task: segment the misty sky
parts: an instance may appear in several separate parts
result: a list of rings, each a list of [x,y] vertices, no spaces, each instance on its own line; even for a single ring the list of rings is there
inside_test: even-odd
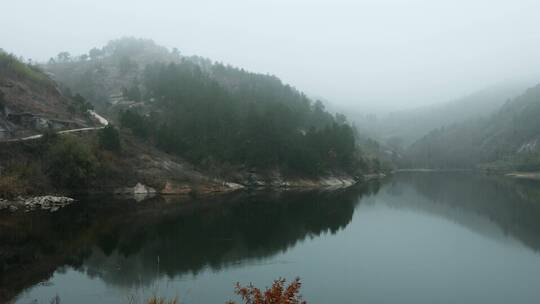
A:
[[[109,40],[125,36],[150,38],[167,47],[177,47],[186,55],[199,55],[257,72],[274,74],[310,95],[321,96],[336,104],[357,105],[359,109],[402,109],[449,100],[493,84],[515,78],[540,78],[540,0],[359,0],[355,1],[333,0],[284,0],[266,1],[248,0],[194,1],[82,0],[18,0],[3,1],[0,22],[0,47],[27,58],[45,60],[61,51],[81,54],[96,46],[102,46]]]

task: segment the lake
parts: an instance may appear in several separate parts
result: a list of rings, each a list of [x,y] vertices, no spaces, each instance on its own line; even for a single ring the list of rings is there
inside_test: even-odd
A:
[[[182,303],[224,303],[228,300],[239,300],[233,293],[233,283],[252,283],[260,287],[268,286],[275,279],[301,277],[303,298],[310,303],[490,303],[540,303],[540,186],[538,182],[466,173],[400,173],[389,178],[341,190],[321,192],[270,192],[240,193],[223,196],[187,199],[173,198],[155,198],[140,202],[103,197],[86,198],[80,203],[54,213],[36,213],[19,216],[3,215],[0,236],[0,257],[4,259],[0,274],[0,302],[9,300],[15,303],[47,303],[57,294],[63,303],[130,303],[130,297],[140,301],[154,294],[170,297],[178,296]]]

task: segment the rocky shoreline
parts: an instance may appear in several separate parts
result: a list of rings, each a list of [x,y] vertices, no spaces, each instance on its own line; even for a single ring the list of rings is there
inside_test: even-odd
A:
[[[354,178],[350,176],[329,176],[317,179],[304,179],[300,178],[290,179],[273,178],[267,179],[251,176],[251,178],[238,183],[218,181],[214,181],[208,184],[193,185],[183,184],[178,184],[171,181],[167,181],[163,189],[157,189],[139,182],[132,187],[125,187],[114,190],[111,194],[128,196],[133,198],[137,201],[142,201],[147,199],[156,195],[175,195],[224,193],[241,190],[252,189],[273,189],[281,191],[286,190],[311,190],[315,189],[332,190],[349,187],[361,182],[365,182],[377,179],[384,178],[386,174],[369,174]],[[45,196],[23,197],[18,197],[12,200],[0,199],[0,211],[5,210],[9,211],[13,213],[21,211],[28,212],[38,210],[46,210],[50,212],[55,212],[77,201],[72,198],[64,196],[44,195]]]
[[[512,172],[510,173],[504,174],[509,177],[523,179],[540,180],[540,172]]]
[[[47,210],[50,212],[55,212],[75,202],[75,199],[63,196],[59,196],[45,195],[47,196],[25,197],[19,197],[13,200],[8,200],[0,199],[0,210],[8,209],[11,212],[16,212],[20,210],[24,210],[26,212],[37,210]]]
[[[261,189],[290,190],[313,189],[336,189],[349,187],[359,182],[365,182],[376,179],[385,178],[385,174],[380,173],[378,174],[368,174],[356,178],[349,176],[329,176],[316,179],[302,178],[283,178],[279,177],[265,178],[256,175],[252,175],[247,178],[233,182],[218,180],[214,180],[209,182],[196,185],[192,185],[183,183],[177,183],[169,179],[163,187],[154,187],[138,182],[132,187],[119,188],[114,190],[114,194],[121,195],[146,196],[161,195],[180,195],[194,193],[204,194],[209,193],[222,193],[250,189],[254,190]]]

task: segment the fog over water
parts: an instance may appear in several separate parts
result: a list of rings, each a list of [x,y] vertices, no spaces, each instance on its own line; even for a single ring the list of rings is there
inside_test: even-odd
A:
[[[445,1],[423,0],[372,0],[350,1],[285,0],[265,1],[241,0],[217,1],[204,0],[190,1],[156,1],[54,0],[44,1],[18,0],[2,2],[3,15],[0,21],[0,47],[24,57],[44,61],[62,51],[68,51],[75,55],[84,53],[93,47],[102,46],[109,40],[125,36],[148,37],[169,48],[178,47],[184,55],[199,55],[257,72],[274,74],[310,95],[323,97],[335,104],[367,110],[398,110],[450,100],[494,84],[514,79],[539,80],[540,54],[540,2],[536,0],[465,0]]]

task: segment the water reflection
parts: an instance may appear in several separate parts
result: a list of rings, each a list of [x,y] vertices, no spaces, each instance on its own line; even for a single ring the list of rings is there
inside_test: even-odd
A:
[[[306,240],[313,239],[335,238],[335,246],[351,246],[351,242],[342,240],[337,236],[352,233],[366,237],[365,226],[351,225],[352,220],[382,221],[379,216],[401,216],[377,207],[383,206],[445,220],[461,226],[476,234],[503,243],[520,242],[537,252],[540,248],[540,186],[538,182],[462,173],[412,173],[397,175],[381,184],[376,182],[345,190],[330,192],[241,193],[228,196],[183,201],[156,199],[141,203],[114,201],[104,198],[63,210],[53,215],[35,214],[19,217],[3,216],[0,220],[2,227],[0,234],[0,303],[12,297],[24,289],[50,277],[58,269],[75,270],[79,276],[95,278],[109,286],[121,288],[151,284],[163,277],[173,278],[200,273],[208,269],[220,272],[228,271],[267,261],[273,256],[303,247]],[[397,252],[405,251],[401,240],[390,240],[390,250]],[[314,253],[308,269],[322,266],[321,256]],[[381,235],[375,231],[363,240],[362,246],[368,246]],[[351,282],[373,279],[356,272],[349,278]],[[374,253],[369,259],[390,255],[386,253]],[[362,263],[362,261],[348,260],[334,264]],[[379,210],[365,217],[358,213]],[[439,239],[452,238],[452,235],[437,235]],[[375,288],[398,289],[398,286],[384,286]],[[421,229],[431,229],[418,222]],[[438,257],[425,257],[435,261]],[[383,263],[383,259],[371,262]]]
[[[110,198],[86,199],[91,200],[51,215],[40,213],[18,216],[4,215],[0,220],[5,229],[0,230],[0,302],[12,297],[22,289],[49,278],[56,269],[66,265],[114,285],[129,286],[136,284],[149,284],[160,275],[172,276],[188,273],[195,274],[207,266],[216,270],[226,267],[237,267],[239,263],[262,259],[285,250],[306,238],[318,236],[323,233],[335,233],[350,223],[356,205],[362,195],[372,195],[378,191],[379,186],[376,182],[343,190],[328,192],[301,192],[243,193],[212,198],[188,199],[157,198],[143,203],[115,201]]]
[[[160,274],[172,277],[183,274],[196,274],[202,269],[221,270],[228,267],[239,267],[244,263],[256,262],[292,247],[306,238],[315,237],[325,233],[333,234],[344,228],[351,222],[354,210],[361,196],[378,191],[375,183],[369,186],[334,192],[284,193],[243,196],[217,204],[213,204],[211,208],[198,208],[187,214],[180,214],[151,225],[123,226],[113,232],[101,235],[97,247],[78,269],[92,276],[98,276],[110,284],[130,286],[134,284],[151,284]]]
[[[445,217],[463,225],[472,230],[493,237],[497,237],[492,228],[490,232],[489,223],[497,227],[506,235],[510,235],[536,251],[540,250],[540,197],[540,181],[516,179],[497,176],[488,176],[469,173],[458,173],[454,174],[442,173],[414,174],[398,174],[388,187],[392,191],[403,191],[404,187],[412,186],[421,198],[408,202],[408,206],[413,206]]]

